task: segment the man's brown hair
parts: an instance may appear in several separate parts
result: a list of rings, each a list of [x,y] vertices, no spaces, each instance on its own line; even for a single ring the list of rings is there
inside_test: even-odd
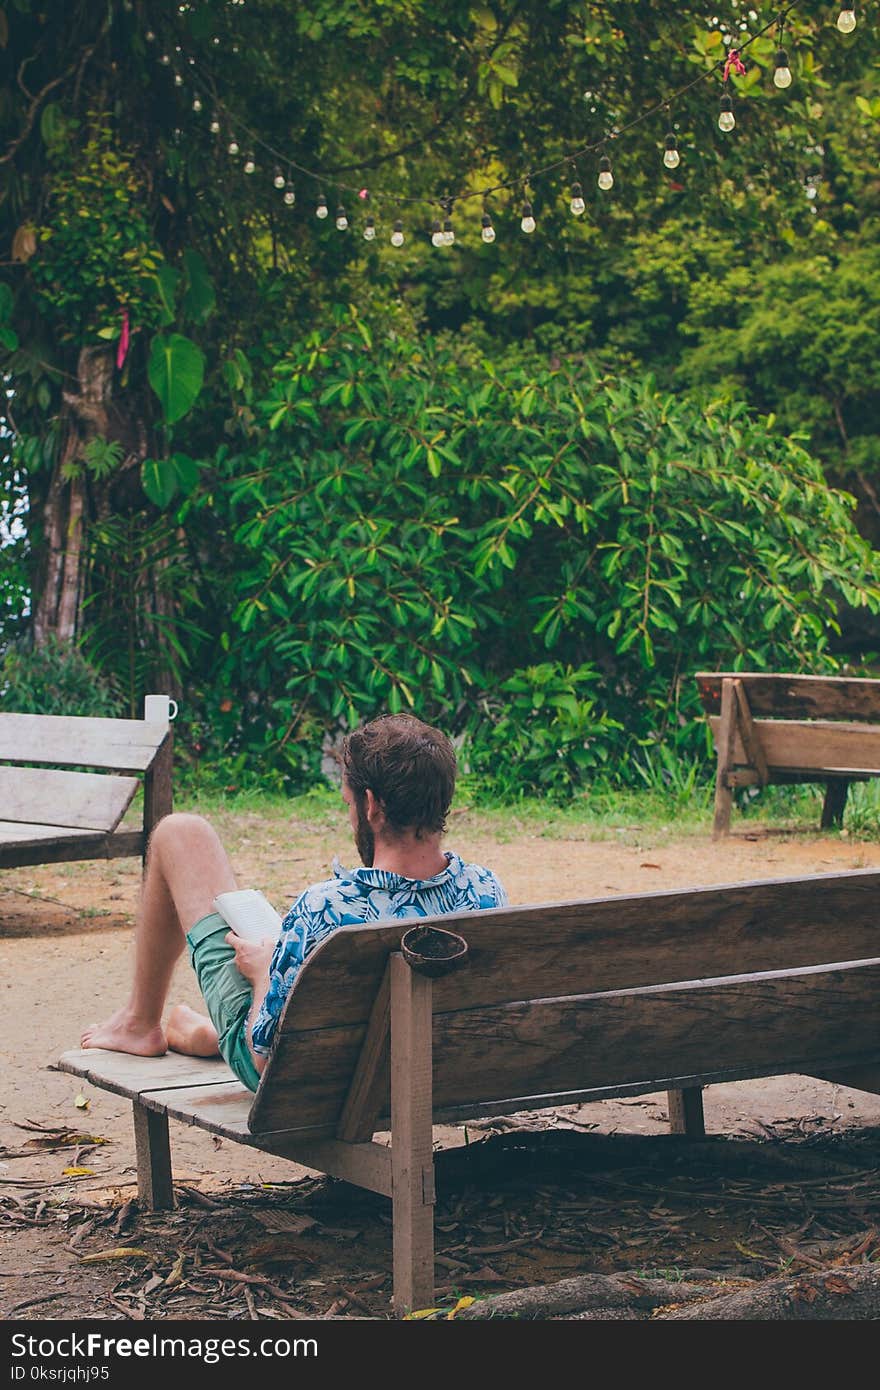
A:
[[[453,796],[456,776],[456,756],[452,743],[445,734],[413,716],[398,714],[381,716],[355,729],[344,740],[341,754],[344,774],[358,802],[369,788],[382,805],[390,829],[394,834],[413,829],[417,834],[443,832]]]

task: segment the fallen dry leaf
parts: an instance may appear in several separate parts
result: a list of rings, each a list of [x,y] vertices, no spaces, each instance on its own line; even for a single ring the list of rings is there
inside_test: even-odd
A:
[[[80,1263],[87,1264],[105,1262],[120,1259],[140,1257],[150,1259],[150,1253],[138,1247],[116,1247],[105,1251],[97,1252],[80,1257]]]
[[[88,1110],[90,1106],[90,1100],[84,1096],[84,1095],[81,1091],[75,1098],[74,1103],[77,1109]]]

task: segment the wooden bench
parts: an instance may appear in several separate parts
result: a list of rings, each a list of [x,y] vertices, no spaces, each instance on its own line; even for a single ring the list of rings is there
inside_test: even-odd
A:
[[[167,696],[146,696],[144,720],[50,716],[0,712],[0,868],[66,861],[145,854],[148,837],[155,823],[172,810],[172,739]],[[142,828],[134,830],[117,829],[142,781],[144,792]],[[109,771],[57,770],[61,768],[102,769]]]
[[[763,1075],[805,1073],[880,1092],[880,961],[877,937],[880,872],[856,872],[504,909],[432,919],[435,926],[465,936],[470,952],[461,969],[435,980],[413,971],[400,947],[411,920],[337,929],[307,960],[286,1003],[272,1053],[255,1096],[238,1083],[223,1063],[175,1055],[146,1059],[102,1051],[67,1051],[58,1066],[133,1101],[140,1199],[154,1209],[174,1205],[168,1124],[171,1117],[392,1197],[394,1305],[397,1312],[431,1305],[434,1285],[432,1124],[668,1089],[673,1132],[703,1134],[702,1086]],[[390,1144],[374,1142],[374,1133],[390,1134]]]
[[[717,763],[713,833],[715,838],[728,834],[734,788],[782,783],[818,783],[826,786],[821,822],[822,829],[841,824],[850,782],[880,776],[880,680],[736,672],[696,674],[701,703],[708,715],[717,751]]]

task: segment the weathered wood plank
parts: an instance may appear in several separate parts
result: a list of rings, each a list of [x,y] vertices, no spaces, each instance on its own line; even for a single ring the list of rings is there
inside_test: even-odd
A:
[[[723,678],[734,678],[742,681],[753,714],[795,718],[838,718],[880,723],[880,680],[860,678],[825,677],[745,672],[699,672],[695,676],[702,704],[707,713],[719,715],[721,711],[721,691]]]
[[[376,1120],[381,1110],[387,1111],[390,1081],[390,1030],[391,1010],[389,961],[372,1009],[364,1042],[342,1113],[336,1136],[339,1140],[351,1143],[368,1141],[374,1132]]]
[[[686,983],[433,1013],[434,1111],[507,1099],[626,1086],[660,1090],[660,1081],[712,1074],[777,1074],[811,1070],[810,1062],[880,1056],[880,960]],[[364,1038],[364,1024],[280,1035],[270,1064],[271,1078],[250,1121],[255,1132],[337,1123]]]
[[[856,724],[816,720],[805,724],[795,721],[758,719],[753,723],[760,738],[772,782],[774,769],[803,772],[819,771],[825,773],[845,774],[850,772],[880,776],[880,729]],[[748,756],[741,738],[736,735],[733,759],[734,764],[748,764]],[[710,716],[709,721],[716,743],[721,734],[720,720]]]
[[[56,1064],[59,1070],[80,1076],[98,1086],[135,1099],[146,1091],[220,1084],[235,1081],[233,1071],[220,1059],[201,1059],[170,1052],[160,1057],[139,1057],[124,1053],[100,1049],[74,1049],[63,1053]],[[247,1096],[251,1094],[241,1087]]]
[[[434,1292],[433,1208],[434,1200],[432,1130],[432,980],[412,971],[400,953],[393,953],[390,964],[391,1024],[391,1116],[392,1136],[391,1159],[393,1211],[393,1304],[397,1314],[431,1306]]]
[[[705,1123],[701,1087],[671,1088],[667,1093],[670,1132],[694,1138],[705,1137]]]
[[[434,982],[435,1009],[442,1010],[522,999],[666,983],[696,976],[718,976],[872,956],[876,948],[877,903],[880,898],[880,870],[858,870],[849,872],[508,908],[436,918],[437,924],[462,934],[470,944],[470,960],[459,972]],[[279,1029],[280,1033],[367,1021],[387,963],[407,926],[406,921],[338,929],[309,957],[290,996]]]
[[[732,804],[732,794],[727,777],[734,764],[734,752],[737,735],[738,710],[733,682],[726,679],[722,684],[721,714],[716,734],[717,760],[714,798],[713,839],[717,839],[729,833]]]
[[[144,840],[144,860],[146,856],[150,834],[161,819],[172,812],[172,786],[173,752],[172,734],[169,729],[157,751],[155,758],[146,772],[144,784],[144,811],[143,818]]]
[[[754,723],[746,694],[741,681],[735,679],[733,686],[737,707],[737,722],[740,735],[750,766],[757,772],[759,785],[763,786],[767,785],[769,778],[767,763],[761,742],[760,735]]]
[[[140,785],[139,778],[31,768],[0,766],[0,810],[5,821],[75,829],[112,832],[120,822]]]
[[[51,716],[10,713],[0,713],[0,762],[49,764],[103,768],[129,772],[143,772],[148,767],[167,732],[166,725],[137,720]]]
[[[4,823],[0,822],[0,868],[5,868],[89,859],[127,857],[141,853],[143,842],[142,831],[118,831],[107,836],[101,832],[65,831],[56,827],[20,827],[26,832],[20,838],[6,835]]]
[[[148,1210],[167,1210],[173,1208],[174,1202],[169,1132],[167,1116],[145,1109],[136,1099],[133,1103],[133,1111],[139,1202]]]

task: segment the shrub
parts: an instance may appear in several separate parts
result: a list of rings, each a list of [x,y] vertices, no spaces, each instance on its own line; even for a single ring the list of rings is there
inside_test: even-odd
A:
[[[110,682],[100,675],[73,645],[53,637],[40,647],[9,646],[0,665],[0,707],[9,712],[100,717],[120,715],[122,703]]]
[[[665,742],[686,759],[705,756],[706,738],[692,674],[701,667],[831,671],[839,605],[880,607],[869,548],[853,528],[851,497],[827,488],[820,467],[795,440],[775,435],[771,423],[730,402],[702,408],[660,391],[650,377],[602,376],[587,363],[536,372],[495,364],[465,365],[429,340],[374,343],[357,317],[341,317],[326,333],[315,333],[280,361],[246,453],[219,450],[210,498],[213,520],[228,551],[215,689],[233,691],[236,707],[261,712],[260,751],[291,755],[302,730],[351,724],[382,709],[409,708],[469,738],[474,763],[489,772],[509,739],[517,750],[503,779],[558,790],[574,787],[598,757],[624,782],[640,781],[631,756]],[[534,702],[546,678],[564,703]]]

